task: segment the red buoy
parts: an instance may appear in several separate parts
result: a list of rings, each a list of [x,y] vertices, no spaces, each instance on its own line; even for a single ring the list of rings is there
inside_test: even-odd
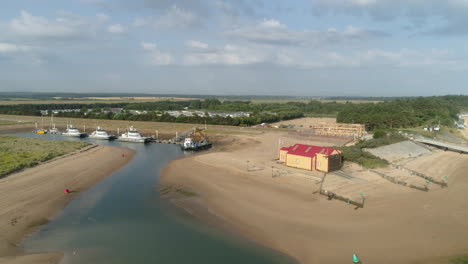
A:
[[[69,189],[65,189],[64,192],[65,193],[69,194],[70,192],[70,190]]]

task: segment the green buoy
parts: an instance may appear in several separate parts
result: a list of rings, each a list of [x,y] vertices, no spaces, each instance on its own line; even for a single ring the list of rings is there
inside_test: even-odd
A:
[[[360,260],[356,254],[353,254],[353,263],[360,263]]]

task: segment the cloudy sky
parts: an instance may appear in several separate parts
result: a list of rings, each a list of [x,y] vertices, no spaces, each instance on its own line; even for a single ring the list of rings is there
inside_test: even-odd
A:
[[[16,0],[1,2],[0,10],[0,91],[89,92],[129,92],[237,95],[241,94],[319,96],[401,96],[453,94],[468,94],[468,0],[196,0]]]

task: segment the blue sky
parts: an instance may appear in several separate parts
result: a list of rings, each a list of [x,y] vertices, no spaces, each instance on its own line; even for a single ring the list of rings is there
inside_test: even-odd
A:
[[[457,94],[468,94],[468,0],[209,0],[15,0],[2,2],[0,11],[0,91],[89,92],[132,92],[184,94],[333,96],[403,96]]]

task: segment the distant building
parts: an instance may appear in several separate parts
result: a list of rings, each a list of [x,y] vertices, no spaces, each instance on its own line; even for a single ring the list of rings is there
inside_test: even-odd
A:
[[[284,147],[280,149],[279,157],[280,161],[283,161],[287,166],[292,167],[308,170],[317,170],[325,172],[329,172],[341,169],[342,163],[342,154],[340,150],[333,148],[324,147],[300,144],[296,144],[289,147]]]

